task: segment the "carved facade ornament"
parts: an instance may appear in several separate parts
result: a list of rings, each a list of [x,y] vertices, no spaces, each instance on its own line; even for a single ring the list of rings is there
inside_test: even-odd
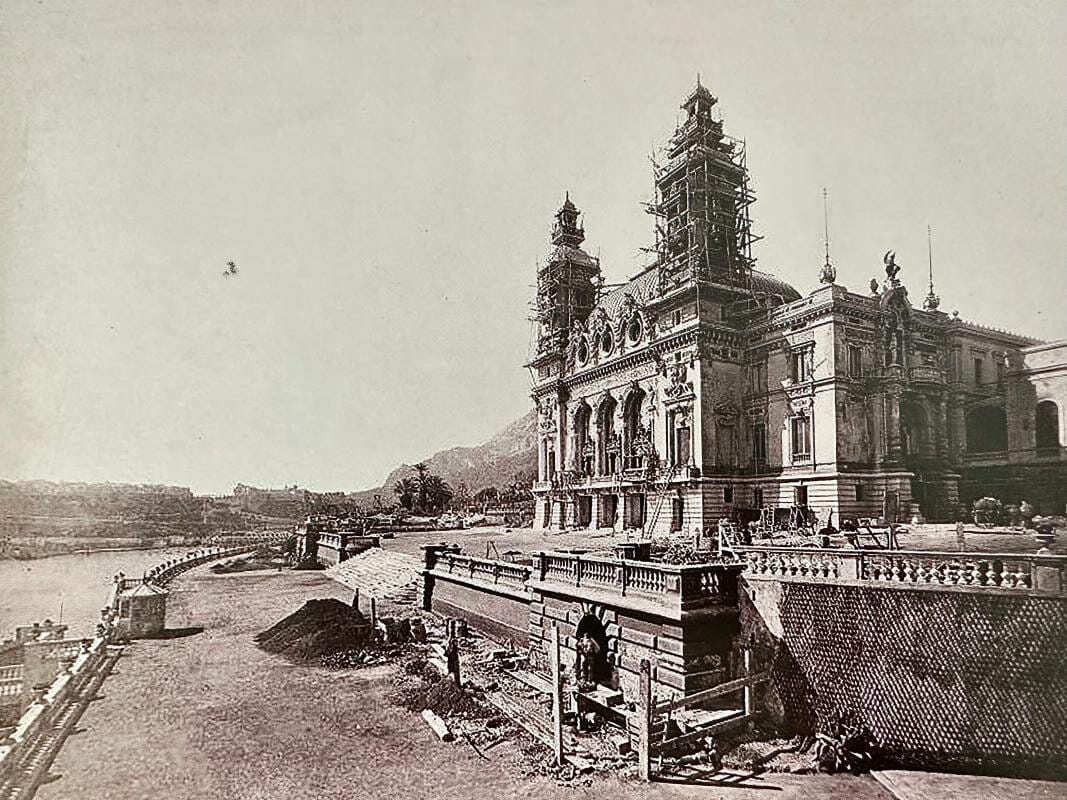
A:
[[[540,411],[539,428],[542,433],[550,433],[556,431],[556,403],[550,398],[546,398],[541,403],[539,411]]]
[[[813,392],[811,384],[802,384],[802,385],[783,387],[785,395],[793,413],[799,415],[806,415],[813,407]]]
[[[732,400],[724,400],[715,405],[714,412],[717,424],[727,426],[732,425],[736,422],[740,412],[738,408]]]

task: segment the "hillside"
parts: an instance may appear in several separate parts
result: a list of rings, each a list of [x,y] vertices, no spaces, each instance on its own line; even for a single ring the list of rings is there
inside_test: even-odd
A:
[[[456,447],[436,453],[426,460],[432,473],[439,475],[454,487],[464,482],[472,494],[488,486],[499,486],[511,482],[516,474],[522,472],[535,472],[537,467],[536,442],[536,412],[532,410],[505,428],[483,444],[472,447]],[[401,464],[388,475],[380,487],[356,493],[356,497],[362,502],[370,503],[376,493],[392,501],[392,488],[399,479],[416,474],[409,464]]]

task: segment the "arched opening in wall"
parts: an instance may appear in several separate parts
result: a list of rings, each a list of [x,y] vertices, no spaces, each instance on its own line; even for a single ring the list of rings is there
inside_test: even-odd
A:
[[[618,402],[610,395],[603,399],[598,409],[597,422],[599,437],[598,447],[599,469],[601,474],[609,475],[616,473],[618,450],[614,427],[614,420]]]
[[[1050,455],[1058,453],[1061,446],[1059,424],[1059,410],[1057,404],[1049,399],[1037,403],[1035,410],[1035,429],[1036,449],[1039,454]]]
[[[624,408],[624,444],[626,451],[624,465],[625,469],[635,469],[643,466],[651,444],[650,434],[644,426],[642,418],[642,410],[646,396],[645,392],[639,388],[635,388],[630,392],[625,401]]]
[[[583,401],[576,412],[574,420],[575,440],[575,465],[579,473],[583,475],[593,475],[594,461],[594,454],[590,428],[591,424],[592,412],[590,406]]]
[[[966,417],[966,439],[968,452],[975,453],[984,453],[1007,451],[1007,426],[1006,413],[1003,408],[995,406],[982,406],[970,410]]]
[[[913,401],[904,401],[900,407],[900,438],[902,454],[906,458],[928,458],[933,455],[929,424],[929,418],[925,408],[920,403]]]
[[[591,658],[591,674],[592,682],[599,684],[609,684],[611,676],[607,659],[608,647],[608,637],[601,621],[598,617],[592,614],[585,614],[578,623],[575,634],[576,642],[580,643],[584,636],[588,636],[596,646]],[[580,668],[581,664],[576,662],[576,667]],[[578,674],[579,680],[583,677]]]

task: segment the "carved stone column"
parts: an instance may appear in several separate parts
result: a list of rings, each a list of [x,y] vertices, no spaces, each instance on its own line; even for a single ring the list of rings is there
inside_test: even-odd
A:
[[[889,388],[885,396],[886,409],[887,449],[887,463],[896,465],[901,463],[902,457],[902,451],[900,429],[901,418],[900,413],[901,391],[900,387],[895,386]]]
[[[949,444],[948,425],[947,400],[943,392],[937,398],[935,402],[936,420],[936,430],[935,434],[936,452],[938,458],[943,459],[949,459]]]

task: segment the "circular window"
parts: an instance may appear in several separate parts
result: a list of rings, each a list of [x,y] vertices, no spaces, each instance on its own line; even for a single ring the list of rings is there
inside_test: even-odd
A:
[[[579,342],[577,348],[577,359],[580,364],[585,364],[589,358],[589,349],[587,340],[583,337]]]
[[[614,343],[612,334],[610,329],[603,332],[600,342],[601,350],[606,354],[612,351]]]
[[[630,343],[635,343],[640,340],[642,333],[642,326],[640,317],[636,314],[630,318],[627,328],[627,337]]]

